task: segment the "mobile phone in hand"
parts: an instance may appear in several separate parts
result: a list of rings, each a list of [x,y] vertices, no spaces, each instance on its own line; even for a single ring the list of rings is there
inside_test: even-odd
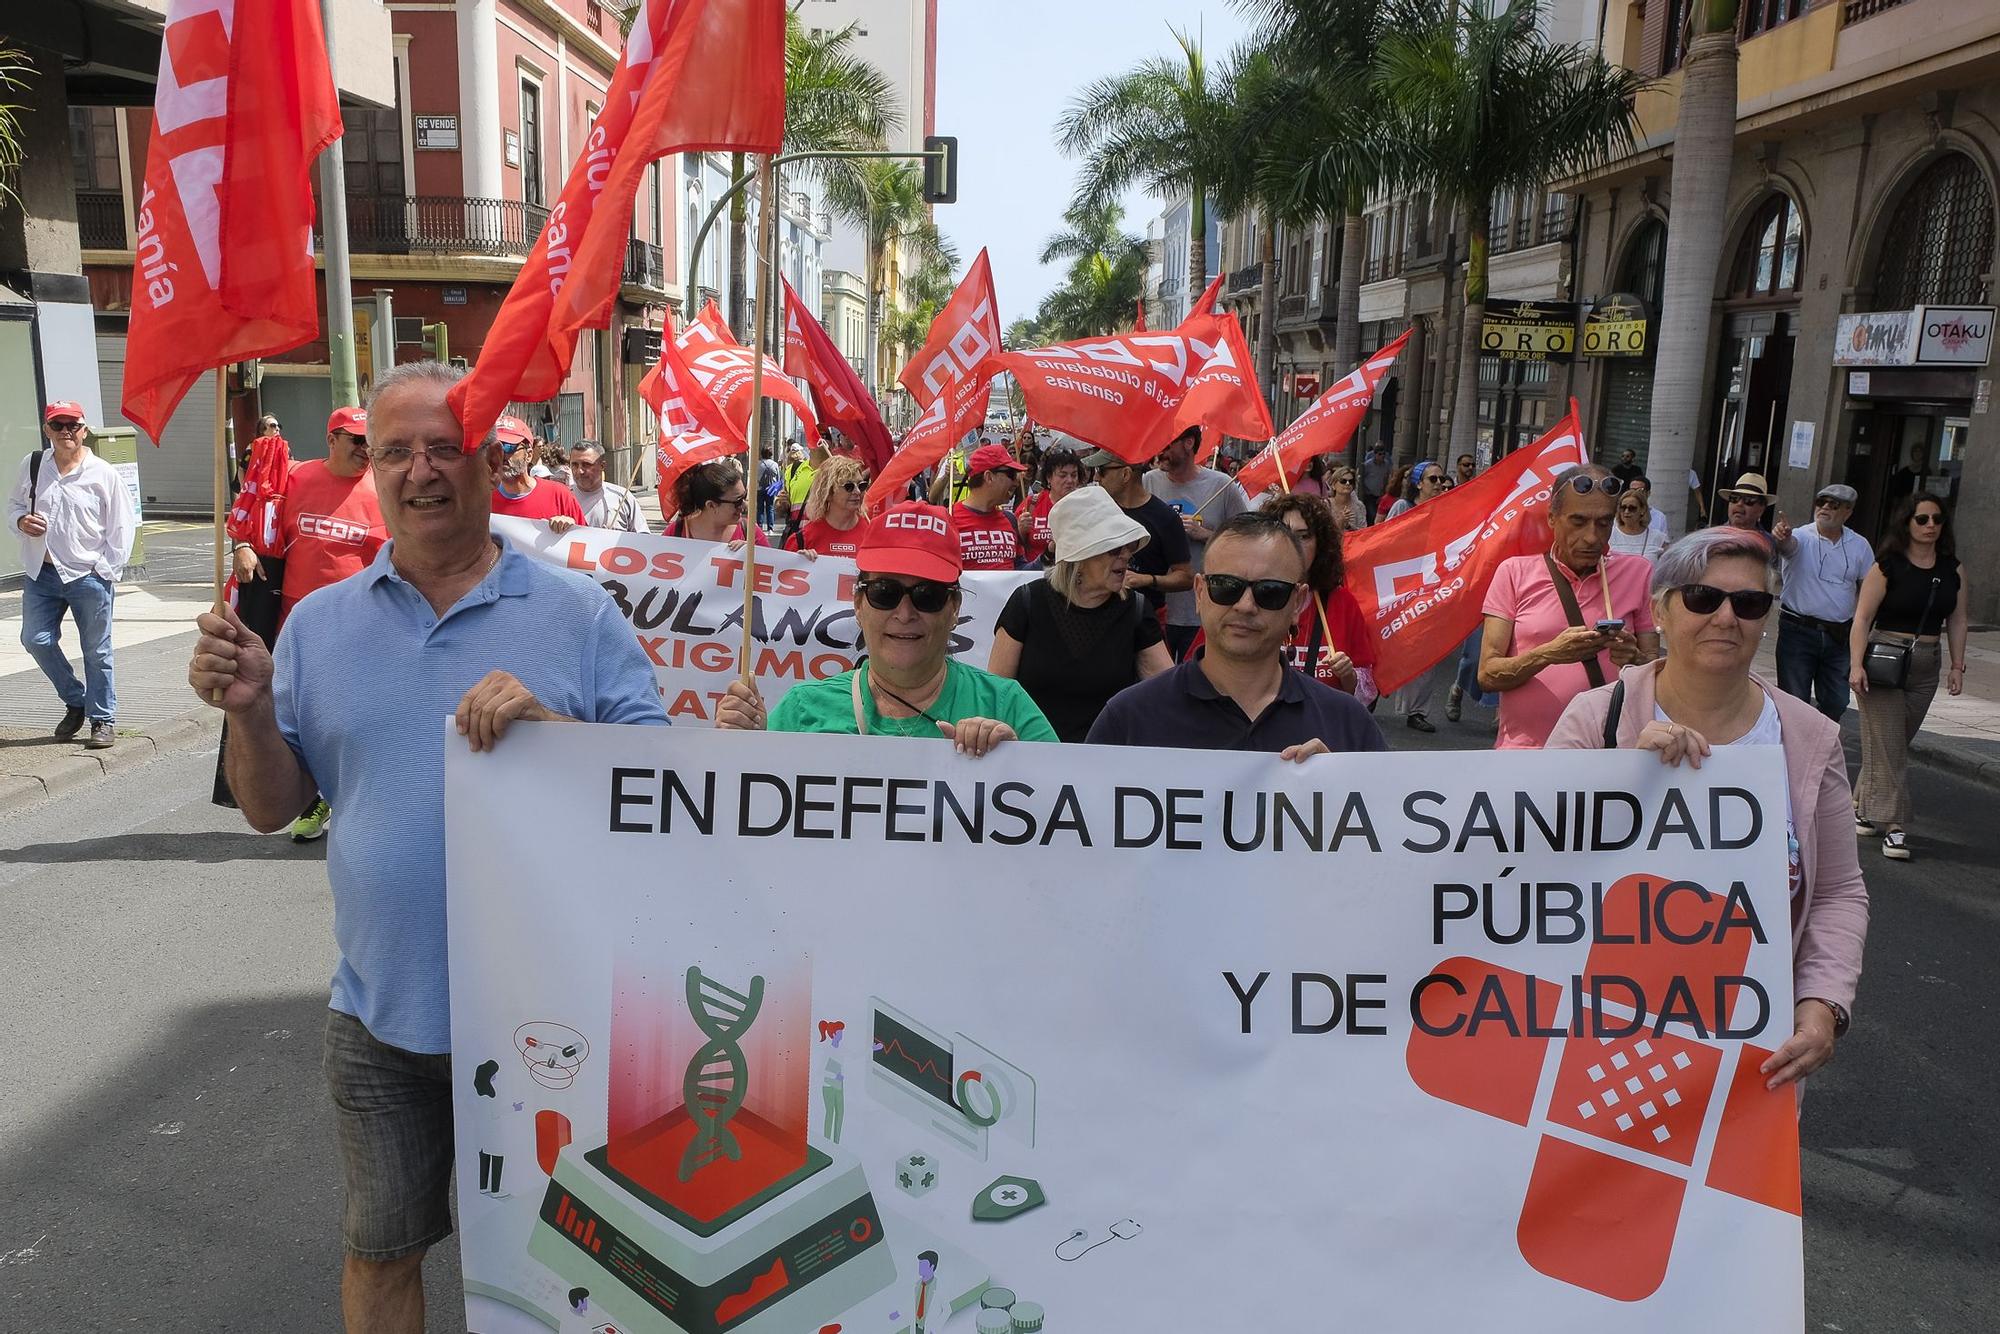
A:
[[[1621,619],[1600,619],[1595,624],[1595,629],[1597,633],[1610,635],[1621,632],[1625,626],[1625,621]]]

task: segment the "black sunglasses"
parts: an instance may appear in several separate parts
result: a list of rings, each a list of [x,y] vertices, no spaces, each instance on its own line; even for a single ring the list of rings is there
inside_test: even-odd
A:
[[[1237,576],[1205,573],[1202,577],[1211,601],[1222,606],[1236,606],[1246,590],[1250,591],[1257,607],[1269,611],[1283,610],[1288,606],[1298,585],[1295,581],[1276,579],[1247,580]]]
[[[1918,513],[1912,515],[1912,522],[1921,526],[1943,525],[1945,521],[1943,515]]]
[[[1767,591],[1750,589],[1727,592],[1706,584],[1690,583],[1676,589],[1685,607],[1694,614],[1707,615],[1718,611],[1725,599],[1729,602],[1736,617],[1740,620],[1751,621],[1762,620],[1768,615],[1775,599],[1774,595]]]
[[[866,481],[848,481],[839,484],[839,490],[849,494],[865,491],[870,483]]]
[[[954,595],[959,592],[959,585],[928,581],[907,584],[895,579],[878,577],[859,582],[856,586],[872,608],[886,612],[895,610],[907,596],[918,613],[934,614],[944,610]]]
[[[527,443],[506,443],[501,446],[503,456],[510,457],[523,450],[532,448]]]

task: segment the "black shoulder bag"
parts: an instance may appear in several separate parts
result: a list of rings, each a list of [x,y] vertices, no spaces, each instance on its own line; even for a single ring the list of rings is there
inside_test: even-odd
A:
[[[38,482],[39,475],[45,454],[45,449],[39,449],[29,456],[30,495],[29,499],[28,514],[32,515],[36,513]]]
[[[1866,647],[1863,665],[1866,678],[1871,687],[1901,690],[1906,686],[1917,635],[1913,635],[1908,642],[1870,639]],[[1916,624],[1919,636],[1941,586],[1941,575],[1933,574],[1929,592]]]
[[[1576,628],[1585,628],[1585,622],[1580,607],[1573,590],[1560,573],[1552,556],[1545,551],[1543,559],[1570,626]],[[1596,689],[1606,684],[1602,668],[1595,654],[1581,662],[1591,686]]]

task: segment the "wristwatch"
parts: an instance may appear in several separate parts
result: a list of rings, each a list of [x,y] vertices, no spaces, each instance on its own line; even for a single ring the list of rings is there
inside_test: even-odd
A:
[[[1807,997],[1807,999],[1825,1006],[1834,1016],[1836,1038],[1843,1036],[1850,1026],[1850,1016],[1846,1009],[1834,1002],[1817,997]]]

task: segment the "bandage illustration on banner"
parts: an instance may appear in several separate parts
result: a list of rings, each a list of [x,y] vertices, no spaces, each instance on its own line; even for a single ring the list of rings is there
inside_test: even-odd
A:
[[[1732,1036],[1761,1032],[1772,1017],[1765,995],[1742,975],[1758,925],[1738,900],[1688,884],[1635,874],[1605,890],[1598,934],[1583,970],[1567,987],[1461,955],[1439,962],[1420,989],[1421,1012],[1405,1053],[1410,1077],[1432,1097],[1536,1131],[1536,1157],[1516,1228],[1520,1254],[1545,1276],[1626,1303],[1651,1297],[1666,1277],[1688,1185],[1703,1185],[1762,1207],[1801,1214],[1798,1153],[1764,1154],[1756,1146],[1796,1142],[1796,1098],[1767,1090],[1758,1068],[1772,1051]],[[1559,1046],[1557,1069],[1545,1103],[1538,1098],[1551,1045]]]

